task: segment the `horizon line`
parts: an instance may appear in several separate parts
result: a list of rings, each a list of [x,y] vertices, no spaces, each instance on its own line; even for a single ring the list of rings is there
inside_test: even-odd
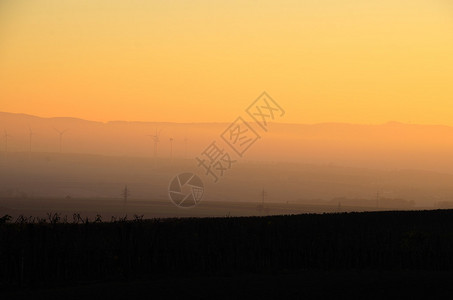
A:
[[[69,119],[90,122],[106,124],[118,122],[129,123],[147,123],[170,124],[192,125],[195,124],[228,124],[232,122],[224,121],[214,121],[192,122],[161,121],[139,121],[117,120],[101,121],[81,118],[79,117],[61,116],[47,117],[26,113],[9,112],[5,111],[0,111],[0,114],[20,115],[28,117],[51,120],[54,119]],[[392,120],[388,120],[381,123],[358,123],[335,121],[324,121],[313,123],[299,123],[277,122],[267,122],[271,124],[288,125],[327,125],[325,124],[352,125],[377,126],[395,124],[418,126],[434,126],[453,127],[453,125],[440,124],[426,123],[412,123]],[[250,121],[248,123],[254,123],[256,122]]]

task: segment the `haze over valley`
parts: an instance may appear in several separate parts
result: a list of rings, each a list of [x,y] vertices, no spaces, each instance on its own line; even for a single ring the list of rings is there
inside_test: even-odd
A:
[[[162,123],[117,121],[104,123],[71,118],[47,118],[2,112],[0,116],[0,126],[4,128],[0,160],[0,206],[3,213],[15,214],[26,213],[44,214],[49,211],[66,213],[83,212],[90,215],[101,213],[105,215],[143,214],[149,217],[236,215],[366,210],[441,208],[453,207],[453,160],[450,154],[453,149],[453,128],[446,126],[405,124],[394,122],[377,125],[365,125],[326,123],[318,124],[271,124],[269,132],[260,132],[261,138],[241,157],[237,156],[220,137],[229,123]],[[180,172],[195,172],[205,183],[205,193],[199,206],[190,210],[180,210],[168,199],[168,186],[171,179]],[[196,159],[214,140],[236,160],[217,183],[198,166]],[[126,184],[130,191],[129,203],[124,207],[122,192]],[[152,137],[157,131],[160,138],[156,149]]]

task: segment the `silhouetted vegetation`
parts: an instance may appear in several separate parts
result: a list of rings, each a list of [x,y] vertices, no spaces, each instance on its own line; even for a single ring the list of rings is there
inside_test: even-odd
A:
[[[56,284],[95,280],[115,280],[148,278],[164,274],[220,275],[250,272],[269,272],[285,270],[305,270],[309,269],[344,270],[348,269],[399,270],[411,269],[424,270],[453,270],[453,211],[449,210],[430,211],[351,213],[317,215],[313,214],[288,216],[167,219],[144,220],[142,216],[134,216],[132,220],[116,217],[104,223],[100,216],[92,219],[82,218],[78,213],[70,217],[50,213],[46,218],[20,217],[14,220],[7,216],[0,218],[0,286],[7,287],[34,286],[40,284]]]

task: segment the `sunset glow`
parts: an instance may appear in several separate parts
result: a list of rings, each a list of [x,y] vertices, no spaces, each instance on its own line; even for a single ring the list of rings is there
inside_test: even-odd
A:
[[[260,1],[259,5],[252,1],[79,1],[17,1],[7,0],[0,3],[0,111],[25,113],[46,117],[67,116],[99,121],[116,120],[186,122],[229,122],[264,90],[280,102],[286,111],[285,122],[297,123],[341,122],[375,124],[396,121],[409,123],[453,125],[453,56],[453,6],[449,1],[433,0],[337,1]]]

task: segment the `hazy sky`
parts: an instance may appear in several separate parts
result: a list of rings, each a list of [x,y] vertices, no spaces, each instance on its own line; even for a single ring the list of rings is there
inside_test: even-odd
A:
[[[205,0],[197,1],[93,0],[0,0],[0,111],[20,112],[45,116],[70,116],[102,121],[113,120],[174,121],[191,122],[214,121],[231,121],[264,90],[276,99],[287,112],[283,122],[309,123],[324,122],[381,123],[391,120],[416,123],[453,124],[453,2],[446,0],[384,0],[374,1],[352,0],[259,1]]]

